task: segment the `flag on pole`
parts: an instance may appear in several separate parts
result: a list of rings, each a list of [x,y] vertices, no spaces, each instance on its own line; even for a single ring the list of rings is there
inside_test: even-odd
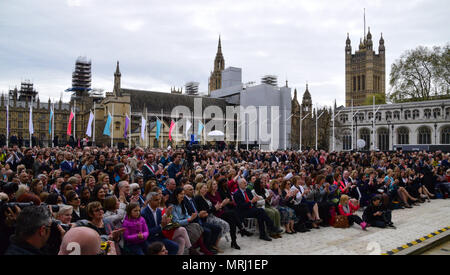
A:
[[[158,118],[156,122],[156,128],[157,126],[156,131],[156,139],[159,140],[160,132],[161,128],[161,124],[162,124],[160,120]]]
[[[30,104],[30,109],[29,124],[29,132],[31,136],[34,132],[34,130],[32,118],[32,104]]]
[[[130,121],[130,120],[127,114],[126,115],[125,122],[124,137],[125,138],[127,138],[128,129]]]
[[[185,134],[187,140],[189,138],[188,131],[192,125],[192,124],[189,119],[188,121],[187,119],[186,123],[186,127]]]
[[[72,121],[74,117],[74,112],[73,114],[72,109],[69,117],[69,120],[67,128],[67,135],[70,136],[71,136],[72,130]]]
[[[49,126],[49,134],[53,133],[52,132],[52,118],[54,114],[53,112],[53,108],[51,107],[50,108]]]
[[[111,136],[111,129],[110,129],[111,127],[112,117],[110,113],[108,111],[108,116],[105,126],[103,133],[103,135]]]
[[[169,140],[171,141],[172,140],[172,136],[171,136],[173,129],[175,126],[175,124],[173,120],[172,119],[171,124],[169,130]]]
[[[141,139],[144,140],[145,140],[145,134],[146,124],[146,120],[142,115],[141,126]]]
[[[8,140],[9,131],[9,127],[10,129],[9,124],[9,98],[6,106],[7,114],[7,122],[6,120],[7,128],[7,138]]]
[[[198,134],[196,135],[201,136],[202,131],[204,127],[204,126],[199,120],[198,129]]]
[[[92,112],[90,112],[90,115],[87,128],[86,133],[87,136],[92,137],[92,125],[94,118],[94,116]]]

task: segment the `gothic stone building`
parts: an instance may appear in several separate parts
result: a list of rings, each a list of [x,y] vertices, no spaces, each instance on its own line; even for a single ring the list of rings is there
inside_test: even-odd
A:
[[[214,62],[214,69],[211,73],[209,80],[209,85],[208,94],[210,95],[212,91],[216,90],[221,89],[222,85],[222,71],[223,71],[225,67],[225,63],[224,58],[222,52],[220,35],[219,37],[218,48]]]
[[[20,142],[22,146],[29,146],[30,137],[29,130],[29,117],[30,103],[32,106],[32,114],[34,133],[32,137],[37,142],[44,146],[51,146],[51,135],[48,131],[51,102],[40,102],[37,91],[33,89],[29,82],[26,81],[22,83],[20,91],[16,88],[9,91],[7,95],[2,94],[0,101],[0,144],[6,144],[7,128],[7,104],[9,104],[9,134],[10,140],[16,138],[16,142]],[[61,101],[54,103],[54,114],[55,112],[54,123],[55,127],[54,132],[54,136],[58,136],[58,141],[62,144],[68,140],[67,133],[67,124],[72,106],[72,102],[67,103]]]
[[[383,36],[379,39],[378,54],[376,54],[373,48],[372,36],[369,29],[367,35],[364,39],[360,41],[359,48],[353,55],[352,52],[351,42],[347,33],[347,37],[345,51],[345,84],[346,90],[345,103],[347,107],[351,106],[353,100],[353,106],[361,106],[365,104],[367,97],[370,97],[375,94],[380,94],[385,95],[385,49]]]
[[[450,100],[429,100],[431,101],[414,102],[391,104],[375,105],[375,115],[373,106],[362,106],[353,108],[354,119],[352,128],[352,117],[351,108],[340,107],[336,112],[340,112],[336,119],[341,123],[342,136],[336,139],[336,151],[357,149],[356,140],[361,139],[365,141],[365,147],[358,150],[377,150],[386,151],[404,147],[407,145],[418,145],[416,148],[427,148],[419,145],[438,145],[450,144]],[[375,119],[375,127],[373,127],[373,119]]]

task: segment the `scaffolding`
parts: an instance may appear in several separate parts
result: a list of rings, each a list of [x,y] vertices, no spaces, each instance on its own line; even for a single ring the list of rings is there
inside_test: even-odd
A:
[[[21,101],[25,101],[34,102],[37,98],[37,96],[38,92],[33,88],[33,84],[30,80],[26,80],[21,82],[21,87],[19,91],[18,92],[18,100]],[[17,90],[16,93],[17,95]]]
[[[73,92],[77,97],[85,95],[88,95],[88,93],[91,89],[91,61],[84,57],[79,56],[76,61],[75,68],[72,74],[72,87],[66,90],[66,92]]]
[[[198,95],[199,86],[199,82],[189,82],[185,84],[186,94],[191,95]]]
[[[262,76],[261,83],[274,86],[277,86],[277,76],[273,75],[267,75],[263,77]]]

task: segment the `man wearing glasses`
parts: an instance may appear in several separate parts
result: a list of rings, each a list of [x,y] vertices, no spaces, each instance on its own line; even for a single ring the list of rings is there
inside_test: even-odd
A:
[[[45,246],[50,235],[52,221],[49,209],[43,206],[28,206],[21,211],[17,219],[15,233],[11,238],[11,243],[4,255],[38,255],[43,254],[40,249]]]

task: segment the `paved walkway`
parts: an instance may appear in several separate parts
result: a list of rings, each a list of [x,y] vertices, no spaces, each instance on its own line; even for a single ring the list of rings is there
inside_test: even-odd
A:
[[[436,199],[428,203],[424,203],[409,209],[394,210],[392,213],[394,225],[396,225],[397,229],[385,229],[369,227],[366,231],[361,230],[360,226],[356,225],[346,229],[339,229],[330,227],[322,228],[318,230],[314,229],[306,233],[299,233],[291,235],[283,234],[282,238],[274,240],[270,242],[260,240],[256,234],[251,237],[238,237],[237,241],[242,250],[233,250],[223,237],[219,246],[226,252],[219,255],[302,255],[309,254],[320,255],[324,254],[359,255],[380,254],[403,245],[409,242],[435,231],[450,225],[450,199]],[[359,216],[362,216],[362,212],[358,211]]]

